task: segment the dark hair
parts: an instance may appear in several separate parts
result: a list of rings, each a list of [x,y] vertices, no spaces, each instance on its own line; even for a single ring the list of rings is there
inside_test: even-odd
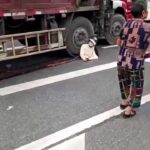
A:
[[[138,0],[133,3],[131,11],[134,18],[140,18],[141,17],[144,10],[147,10],[147,2],[146,4],[145,0]]]

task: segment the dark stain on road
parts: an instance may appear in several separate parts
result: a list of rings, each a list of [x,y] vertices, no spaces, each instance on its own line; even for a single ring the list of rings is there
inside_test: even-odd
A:
[[[11,77],[27,73],[44,68],[46,68],[55,67],[60,65],[65,64],[78,59],[79,57],[74,58],[69,56],[65,50],[64,51],[60,51],[43,54],[39,55],[22,58],[16,59],[17,60],[12,60],[1,62],[0,63],[0,80],[6,79]]]

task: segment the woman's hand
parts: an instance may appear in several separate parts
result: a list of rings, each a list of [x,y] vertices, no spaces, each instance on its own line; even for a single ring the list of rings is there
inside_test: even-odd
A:
[[[122,41],[120,38],[117,38],[116,43],[119,47],[120,46]]]

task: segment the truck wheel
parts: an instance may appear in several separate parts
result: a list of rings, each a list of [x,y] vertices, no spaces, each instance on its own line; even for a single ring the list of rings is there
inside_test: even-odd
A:
[[[76,56],[80,54],[80,48],[82,44],[88,43],[90,37],[94,36],[94,29],[92,23],[86,18],[82,17],[78,17],[74,19],[70,25],[66,26],[66,41],[67,49],[68,53],[72,56]]]
[[[106,27],[105,36],[105,37],[108,43],[111,44],[115,44],[116,42],[116,40],[119,35],[124,23],[125,23],[126,20],[125,20],[124,16],[120,15],[121,14],[117,14],[113,16],[112,17],[110,21],[110,25],[107,29]]]

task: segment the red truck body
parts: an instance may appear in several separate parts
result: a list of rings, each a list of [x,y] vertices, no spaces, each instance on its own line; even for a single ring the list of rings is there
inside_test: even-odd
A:
[[[127,8],[126,9],[126,15],[127,19],[131,19],[132,18],[131,9],[132,4],[132,0],[130,1],[126,0],[122,0],[123,4],[123,7]]]
[[[77,3],[76,0],[1,0],[0,3],[0,16],[9,16],[13,15],[11,14],[12,12],[14,16],[20,15],[24,15],[24,14],[28,16],[38,15],[45,14],[52,14],[65,13],[75,11],[77,7]],[[94,0],[92,5],[98,5],[99,7],[101,0]]]
[[[133,2],[133,0],[113,0],[113,7],[116,13],[120,13],[124,15],[126,19],[131,19],[132,17],[131,11],[131,7]]]
[[[13,15],[22,15],[24,14],[30,16],[44,14],[54,14],[70,12],[76,11],[77,5],[77,1],[75,0],[1,0],[0,3],[0,16],[9,16],[13,14],[10,13],[14,13]],[[114,5],[118,5],[113,7],[115,7],[115,9],[121,6],[124,10],[125,15],[127,19],[128,19],[132,18],[131,11],[132,0],[113,0],[114,4]],[[95,0],[91,0],[90,4],[93,1],[93,4],[91,5],[98,6],[101,4],[102,0]]]
[[[123,8],[127,10],[125,10],[126,14],[125,12],[126,15],[126,18],[129,19],[133,18],[132,17],[131,11],[132,1],[132,0],[121,0],[123,5]]]
[[[27,15],[35,15],[36,13],[36,11],[41,11],[41,13],[58,13],[62,10],[68,10],[73,9],[73,5],[72,4],[73,2],[68,0],[64,0],[62,3],[61,0],[2,0],[0,3],[0,7],[1,15],[3,15],[5,13],[9,13],[26,12]]]

